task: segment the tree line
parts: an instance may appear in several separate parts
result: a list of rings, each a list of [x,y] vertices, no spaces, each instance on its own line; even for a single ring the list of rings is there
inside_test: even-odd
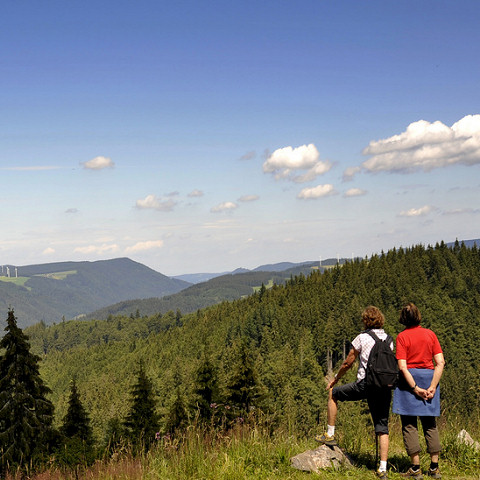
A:
[[[110,317],[108,321],[66,322],[50,327],[39,324],[26,330],[35,354],[42,357],[40,372],[42,381],[52,389],[49,397],[57,412],[51,424],[59,428],[69,409],[72,379],[88,414],[95,446],[109,446],[113,450],[124,441],[140,449],[194,424],[202,423],[217,428],[229,428],[238,422],[267,420],[273,431],[280,429],[308,434],[323,416],[326,400],[324,376],[343,358],[350,347],[349,341],[361,330],[360,314],[366,305],[374,304],[386,315],[386,331],[395,337],[402,328],[398,321],[399,312],[406,302],[412,301],[421,309],[424,325],[435,331],[443,347],[447,364],[442,381],[442,416],[458,419],[465,427],[471,422],[479,423],[480,378],[473,354],[480,338],[480,254],[476,246],[468,248],[458,242],[450,248],[442,242],[433,246],[416,245],[410,248],[399,248],[364,259],[357,259],[326,271],[292,277],[285,285],[264,286],[257,292],[243,299],[226,302],[184,316],[178,311],[146,317]],[[134,401],[142,392],[149,397],[148,429],[128,433]]]

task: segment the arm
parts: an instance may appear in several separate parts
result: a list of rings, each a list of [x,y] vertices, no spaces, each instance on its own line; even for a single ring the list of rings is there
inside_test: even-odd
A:
[[[409,371],[408,372],[407,363],[405,359],[398,359],[398,366],[400,371],[404,377],[408,385],[413,393],[418,396],[427,400],[428,396],[428,391],[422,388],[417,386],[415,381],[413,377]]]
[[[328,382],[327,386],[327,390],[331,389],[338,381],[351,367],[359,354],[359,352],[353,348],[352,348],[347,356],[345,360],[342,364],[337,374],[333,379]]]
[[[434,355],[434,359],[435,363],[434,373],[431,384],[427,390],[428,394],[428,398],[432,398],[435,394],[438,384],[442,375],[445,363],[443,352],[438,354]]]

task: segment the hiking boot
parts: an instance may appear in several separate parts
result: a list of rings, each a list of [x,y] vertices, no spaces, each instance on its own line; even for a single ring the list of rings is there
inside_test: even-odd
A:
[[[438,467],[437,467],[434,469],[429,468],[429,469],[427,472],[427,476],[429,476],[433,478],[440,479],[442,478],[441,475],[440,471]]]
[[[376,477],[381,479],[386,480],[388,479],[387,472],[385,471],[381,471],[377,470],[375,473]]]
[[[404,473],[401,473],[400,475],[405,478],[414,478],[418,480],[421,479],[423,479],[423,475],[422,474],[421,469],[417,470],[412,470],[414,469],[410,467],[408,471]]]
[[[330,436],[326,433],[322,434],[324,435],[316,435],[315,438],[316,441],[325,445],[332,447],[337,446],[337,443],[334,437],[335,436]]]

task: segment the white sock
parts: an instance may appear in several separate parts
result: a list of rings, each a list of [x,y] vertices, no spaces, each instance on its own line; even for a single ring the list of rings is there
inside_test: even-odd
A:
[[[335,433],[335,426],[327,425],[327,435],[331,436],[333,437]]]
[[[387,470],[387,461],[380,461],[379,471],[382,472],[386,472]]]

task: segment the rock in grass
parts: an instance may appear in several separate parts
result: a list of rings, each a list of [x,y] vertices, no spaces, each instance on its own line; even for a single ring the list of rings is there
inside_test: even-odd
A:
[[[473,448],[477,451],[479,451],[480,449],[480,444],[478,441],[474,441],[474,440],[468,432],[464,429],[462,430],[461,430],[457,436],[457,438],[459,442],[467,445],[472,447]]]
[[[308,450],[291,458],[291,463],[293,468],[304,471],[316,472],[317,474],[321,469],[330,468],[337,468],[341,466],[346,467],[352,467],[352,463],[345,453],[343,453],[338,446],[332,447],[322,445],[313,450]]]

